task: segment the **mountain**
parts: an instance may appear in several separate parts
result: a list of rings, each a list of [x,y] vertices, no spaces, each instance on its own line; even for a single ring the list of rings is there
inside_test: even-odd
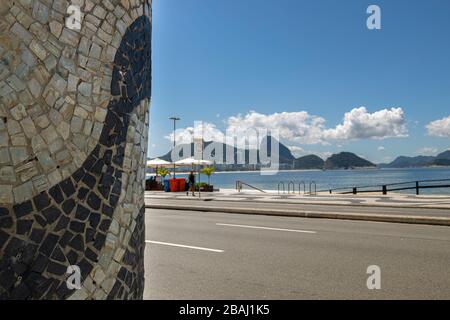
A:
[[[317,169],[323,169],[325,163],[324,160],[319,157],[315,155],[308,155],[295,159],[294,162],[294,169],[302,169],[306,170]]]
[[[441,153],[436,156],[436,159],[439,159],[450,160],[450,150],[448,150],[446,151]]]
[[[450,166],[450,159],[446,159],[440,158],[442,159],[436,159],[429,164],[432,166]]]
[[[367,167],[376,167],[376,165],[352,153],[348,152],[344,152],[333,155],[326,160],[324,166],[325,169],[345,169]]]
[[[416,167],[439,166],[450,166],[450,150],[440,153],[436,157],[432,156],[421,156],[411,157],[401,156],[396,158],[395,160],[388,164],[383,164],[378,167],[385,168],[412,168]]]
[[[450,150],[445,151],[437,155],[435,159],[429,164],[432,166],[450,166]]]
[[[428,166],[431,162],[435,160],[435,157],[431,156],[420,156],[412,157],[400,156],[390,163],[383,166],[383,167],[388,168],[406,168],[419,167]]]
[[[218,150],[222,149],[222,162],[226,163],[227,156],[227,152],[231,151],[233,154],[234,164],[229,164],[222,165],[225,167],[230,166],[234,168],[251,165],[256,165],[253,163],[250,164],[250,156],[254,156],[256,153],[257,161],[256,167],[260,165],[260,154],[259,150],[240,149],[218,142],[208,141],[210,142],[204,142],[204,152],[211,152],[210,156],[205,153],[204,156],[205,159],[214,158]],[[292,164],[295,159],[290,150],[285,145],[274,138],[265,136],[261,142],[261,147],[267,148],[267,157],[271,157],[273,144],[278,143],[279,145],[279,163],[281,167],[291,168]],[[184,144],[177,146],[179,153],[179,158],[182,159],[194,156],[194,150],[195,146],[193,142],[189,144]],[[167,161],[172,162],[171,154],[173,149],[164,155],[159,157],[160,158]],[[238,157],[244,155],[245,155],[244,164],[238,164]],[[184,154],[185,150],[188,154]],[[217,166],[220,168],[221,164]]]
[[[282,164],[287,164],[292,165],[292,164],[295,159],[295,158],[292,154],[289,148],[285,146],[285,145],[274,138],[272,137],[271,136],[269,141],[266,140],[270,137],[266,137],[262,139],[261,144],[261,146],[265,147],[267,142],[268,156],[271,157],[272,143],[277,142],[279,145],[279,163]]]

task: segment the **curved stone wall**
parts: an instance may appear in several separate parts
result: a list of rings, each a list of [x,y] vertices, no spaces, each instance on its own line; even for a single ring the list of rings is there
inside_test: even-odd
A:
[[[0,0],[0,299],[142,299],[144,280],[143,252],[144,246],[144,205],[145,169],[148,126],[148,111],[151,94],[151,1],[139,0],[81,0],[69,2],[64,0]],[[81,274],[81,289],[69,289],[66,283],[68,266],[77,266]],[[69,5],[79,6],[82,17],[80,28],[74,30],[67,25]]]

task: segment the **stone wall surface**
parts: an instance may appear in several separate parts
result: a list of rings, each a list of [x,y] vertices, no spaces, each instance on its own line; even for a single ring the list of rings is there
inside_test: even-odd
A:
[[[151,0],[0,0],[0,299],[142,299],[144,283],[143,251],[145,246],[144,217],[145,163],[147,158],[148,112],[151,95]],[[67,287],[67,266],[76,265],[81,272],[82,289],[72,290]],[[70,27],[67,22],[73,15],[68,9],[71,5],[79,6],[82,17],[79,29]]]

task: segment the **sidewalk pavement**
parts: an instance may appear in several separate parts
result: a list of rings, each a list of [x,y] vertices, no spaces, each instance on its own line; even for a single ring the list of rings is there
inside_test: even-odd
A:
[[[277,202],[299,204],[343,205],[348,206],[380,206],[414,208],[420,207],[427,208],[450,209],[450,195],[422,195],[418,196],[409,194],[391,193],[387,195],[376,194],[352,195],[332,194],[324,193],[314,196],[294,194],[279,194],[275,191],[266,190],[267,194],[256,191],[246,191],[238,192],[233,189],[220,189],[220,192],[206,193],[201,193],[202,199],[221,201],[249,201],[268,202],[272,203]],[[185,192],[177,193],[154,192],[146,192],[146,198],[171,199],[175,200],[180,199],[184,200],[189,199],[195,199],[191,196],[186,196]],[[197,197],[200,194],[196,193]]]
[[[320,194],[313,196],[286,194],[280,195],[275,192],[262,193],[250,191],[238,192],[234,190],[223,189],[218,192],[201,194],[201,198],[196,197],[188,196],[184,193],[146,192],[145,199],[147,208],[178,210],[188,210],[232,213],[237,214],[253,214],[334,219],[358,220],[385,222],[439,225],[450,226],[450,196],[420,196],[400,194],[380,195],[340,195]]]

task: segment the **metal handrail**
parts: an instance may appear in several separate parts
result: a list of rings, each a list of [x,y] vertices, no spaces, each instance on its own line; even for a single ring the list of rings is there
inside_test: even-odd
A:
[[[290,181],[288,184],[288,194],[290,194],[290,188],[292,184],[292,193],[295,193],[295,185],[293,181]]]
[[[348,194],[367,193],[382,192],[385,196],[388,191],[416,190],[416,194],[419,195],[420,193],[419,189],[444,188],[449,188],[450,184],[427,185],[423,185],[423,183],[442,182],[449,182],[450,179],[430,179],[428,180],[424,180],[403,182],[380,185],[357,186],[351,187],[343,187],[331,189],[321,190],[318,192],[327,192],[327,190],[330,194],[336,191],[347,190],[352,189],[352,191],[344,192],[339,192],[342,194]],[[412,187],[398,187],[400,186],[404,186],[409,184],[416,184]],[[360,190],[363,189],[367,189],[369,188],[377,188],[370,190]],[[395,188],[387,188],[389,187],[397,187]]]
[[[238,180],[237,182],[236,180],[236,188],[238,191],[239,193],[242,190],[244,185],[250,188],[254,189],[263,193],[267,193],[265,191],[261,189],[251,185]]]
[[[312,185],[314,185],[314,195],[317,195],[317,185],[315,181],[311,181],[309,185],[309,195],[312,195]]]
[[[283,187],[283,195],[285,192],[285,186],[284,182],[279,182],[278,187],[278,194],[280,194],[280,185],[284,186]]]
[[[299,182],[299,194],[301,194],[301,187],[303,184],[303,193],[305,196],[306,192],[306,183],[304,181],[300,181],[302,182]]]

